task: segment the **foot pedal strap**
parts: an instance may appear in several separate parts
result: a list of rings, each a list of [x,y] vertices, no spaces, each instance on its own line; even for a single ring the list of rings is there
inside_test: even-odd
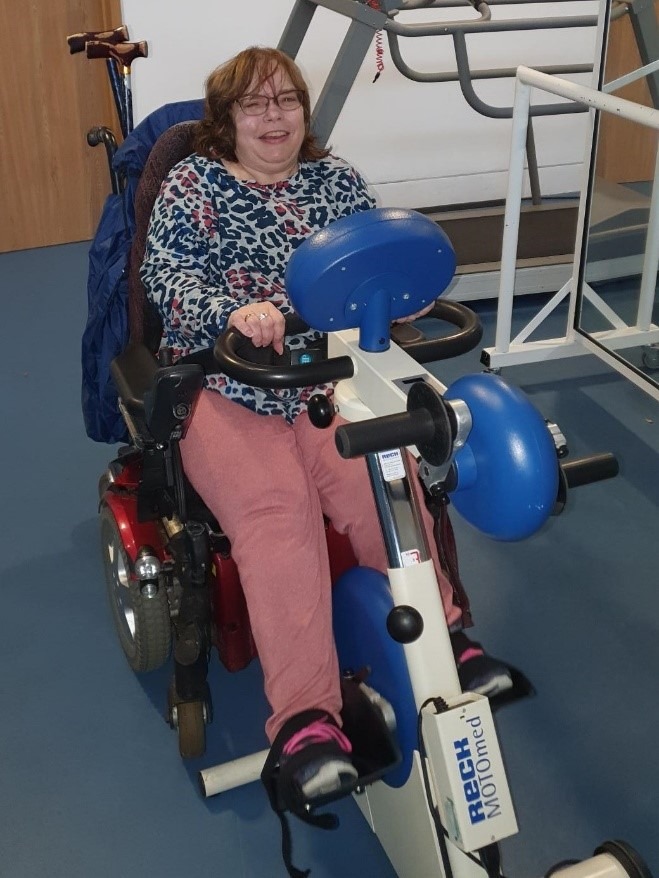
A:
[[[301,871],[292,864],[292,836],[286,812],[289,811],[306,823],[321,829],[336,829],[339,824],[338,816],[331,814],[316,815],[306,808],[293,781],[293,774],[296,768],[294,755],[282,770],[280,760],[286,742],[297,732],[316,720],[325,718],[328,714],[319,710],[311,710],[295,715],[284,725],[273,742],[261,773],[261,780],[266,790],[270,804],[281,824],[282,840],[282,857],[290,878],[308,878],[310,870]]]

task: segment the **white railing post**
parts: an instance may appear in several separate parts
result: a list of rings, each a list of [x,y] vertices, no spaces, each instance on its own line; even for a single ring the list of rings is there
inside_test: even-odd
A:
[[[504,221],[495,346],[496,352],[507,352],[510,344],[517,252],[523,183],[524,163],[530,105],[530,87],[518,78],[516,83],[513,113],[508,185]]]
[[[647,331],[651,325],[657,285],[657,273],[659,266],[659,194],[656,183],[659,178],[659,148],[656,157],[654,182],[649,213],[644,259],[637,317],[637,329]]]

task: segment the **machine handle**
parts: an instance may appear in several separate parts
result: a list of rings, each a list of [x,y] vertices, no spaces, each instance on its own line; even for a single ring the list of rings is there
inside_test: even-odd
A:
[[[431,413],[423,408],[410,412],[404,412],[339,426],[335,433],[335,442],[340,455],[345,459],[367,454],[413,445],[429,443],[435,435],[435,423]]]
[[[230,377],[248,385],[265,389],[291,388],[312,386],[329,383],[351,377],[354,373],[354,367],[351,357],[345,356],[298,365],[261,364],[253,362],[241,356],[237,350],[245,345],[246,339],[237,329],[229,328],[217,338],[213,351],[213,355],[221,371]],[[300,334],[301,330],[290,331],[290,319],[288,316],[286,335]]]
[[[453,33],[456,28],[467,27],[491,21],[491,11],[487,3],[480,0],[467,0],[480,17],[473,20],[460,20],[418,23],[406,25],[395,21],[392,17],[388,18],[384,26],[386,30],[401,36],[428,36],[442,34]],[[401,11],[424,8],[435,8],[435,3],[424,0],[409,0],[402,6]]]
[[[354,370],[351,358],[345,356],[303,365],[277,365],[259,364],[240,356],[239,349],[245,342],[245,337],[235,330],[229,329],[218,337],[212,352],[221,372],[246,384],[264,389],[301,387],[333,382],[353,376]],[[395,339],[401,348],[417,362],[422,363],[455,357],[476,348],[482,337],[482,326],[478,315],[460,303],[438,300],[428,316],[453,324],[458,328],[457,332],[428,340],[416,329],[414,340]],[[308,330],[308,325],[296,314],[286,316],[286,335],[300,334]],[[409,324],[396,324],[394,329],[404,330]],[[205,367],[209,370],[209,363],[205,360]]]
[[[397,343],[405,352],[419,363],[427,363],[459,356],[472,350],[480,343],[483,333],[482,323],[476,313],[463,304],[439,298],[427,316],[449,323],[457,327],[457,331],[449,335],[432,338],[421,337],[420,339],[407,342],[402,341]]]
[[[561,463],[561,469],[565,477],[568,488],[573,488],[594,482],[615,477],[619,472],[619,462],[613,453],[599,453],[570,461]]]
[[[115,45],[127,41],[129,37],[128,29],[124,24],[110,31],[92,31],[74,34],[67,37],[67,41],[71,54],[79,53],[85,49],[87,43],[93,41],[100,41]]]
[[[413,445],[417,446],[419,453],[431,466],[440,467],[448,461],[452,453],[454,440],[457,433],[457,424],[451,405],[447,404],[436,388],[423,381],[412,383],[407,398],[407,411],[343,425],[336,429],[335,442],[340,455],[347,458]]]

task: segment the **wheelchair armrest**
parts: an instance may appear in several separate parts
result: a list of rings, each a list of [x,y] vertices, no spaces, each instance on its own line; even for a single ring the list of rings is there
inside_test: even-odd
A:
[[[204,370],[200,364],[181,364],[159,367],[156,358],[144,344],[132,344],[111,363],[111,371],[120,397],[128,413],[139,423],[144,423],[154,440],[164,443],[181,437],[192,412],[204,382]]]
[[[183,437],[204,383],[204,370],[200,364],[178,364],[157,369],[152,385],[144,395],[144,413],[147,426],[154,439],[158,442],[164,443],[172,439],[179,439]]]
[[[126,349],[111,362],[111,373],[120,398],[128,410],[132,413],[144,417],[144,398],[146,393],[151,387],[158,369],[158,363],[152,352],[144,344],[129,344]]]

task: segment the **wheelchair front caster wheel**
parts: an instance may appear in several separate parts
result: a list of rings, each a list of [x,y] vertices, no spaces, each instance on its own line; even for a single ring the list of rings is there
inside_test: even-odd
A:
[[[192,702],[181,702],[170,707],[170,725],[177,730],[180,757],[186,759],[202,757],[206,748],[206,733],[205,729],[207,718],[207,708],[203,701],[194,701]]]
[[[180,756],[185,759],[202,757],[206,747],[206,735],[205,726],[212,721],[212,708],[210,698],[185,701],[177,693],[173,679],[168,688],[167,708],[168,706],[167,720],[171,728],[177,730]]]

